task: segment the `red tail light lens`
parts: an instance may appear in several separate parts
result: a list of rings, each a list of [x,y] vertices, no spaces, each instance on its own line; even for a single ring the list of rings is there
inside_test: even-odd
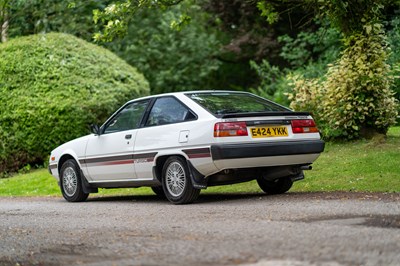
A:
[[[317,133],[319,132],[313,119],[304,119],[302,120],[292,120],[291,123],[292,127],[292,131],[294,134],[303,133]]]
[[[214,127],[214,137],[224,137],[243,136],[248,136],[247,127],[245,122],[219,122],[221,123],[216,123]]]

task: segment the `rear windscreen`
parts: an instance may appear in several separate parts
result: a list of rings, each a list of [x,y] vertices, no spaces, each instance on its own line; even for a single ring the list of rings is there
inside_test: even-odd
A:
[[[242,113],[274,112],[286,112],[291,110],[265,99],[248,93],[214,92],[207,92],[203,93],[197,93],[185,94],[190,98],[206,109],[210,112],[217,116],[220,116],[225,114]]]

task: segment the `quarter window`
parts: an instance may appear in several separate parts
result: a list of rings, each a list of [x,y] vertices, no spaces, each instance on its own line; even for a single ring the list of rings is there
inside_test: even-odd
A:
[[[162,98],[158,98],[154,104],[152,108],[147,121],[146,126],[152,126],[183,122],[186,121],[195,120],[196,116],[185,106],[174,97],[164,97]]]
[[[139,127],[142,118],[147,105],[149,101],[142,101],[140,102],[136,102],[129,104],[122,109],[117,115],[115,115],[111,121],[109,121],[105,128],[104,133],[110,133],[128,130],[135,129]]]

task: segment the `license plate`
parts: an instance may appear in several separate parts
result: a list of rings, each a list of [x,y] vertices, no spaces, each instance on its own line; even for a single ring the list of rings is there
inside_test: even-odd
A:
[[[250,131],[253,138],[258,138],[277,137],[287,137],[288,135],[288,130],[286,126],[271,126],[269,127],[256,127],[250,128]]]

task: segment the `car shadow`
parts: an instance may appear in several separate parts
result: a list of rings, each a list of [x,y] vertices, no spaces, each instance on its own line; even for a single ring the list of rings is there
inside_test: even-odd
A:
[[[261,192],[257,193],[202,193],[196,201],[191,204],[204,204],[218,202],[227,202],[251,200],[260,200],[264,199],[268,200],[281,199],[286,199],[295,201],[310,200],[363,200],[396,201],[400,201],[400,195],[397,193],[362,192],[347,192],[341,191],[325,192],[322,191],[318,192],[289,192],[277,195],[269,195]],[[111,195],[93,195],[88,198],[87,202],[130,202],[141,203],[172,204],[165,198],[161,198],[156,195],[123,195],[119,196]]]
[[[205,194],[200,194],[199,198],[191,204],[203,204],[217,202],[237,201],[244,200],[258,200],[267,197],[274,197],[274,195],[269,195],[262,193],[251,193],[247,194],[243,193],[203,193]],[[158,196],[154,195],[123,195],[119,196],[111,195],[102,195],[100,196],[92,196],[87,199],[88,202],[119,202],[152,203],[160,203],[171,204],[166,198],[162,198]]]

